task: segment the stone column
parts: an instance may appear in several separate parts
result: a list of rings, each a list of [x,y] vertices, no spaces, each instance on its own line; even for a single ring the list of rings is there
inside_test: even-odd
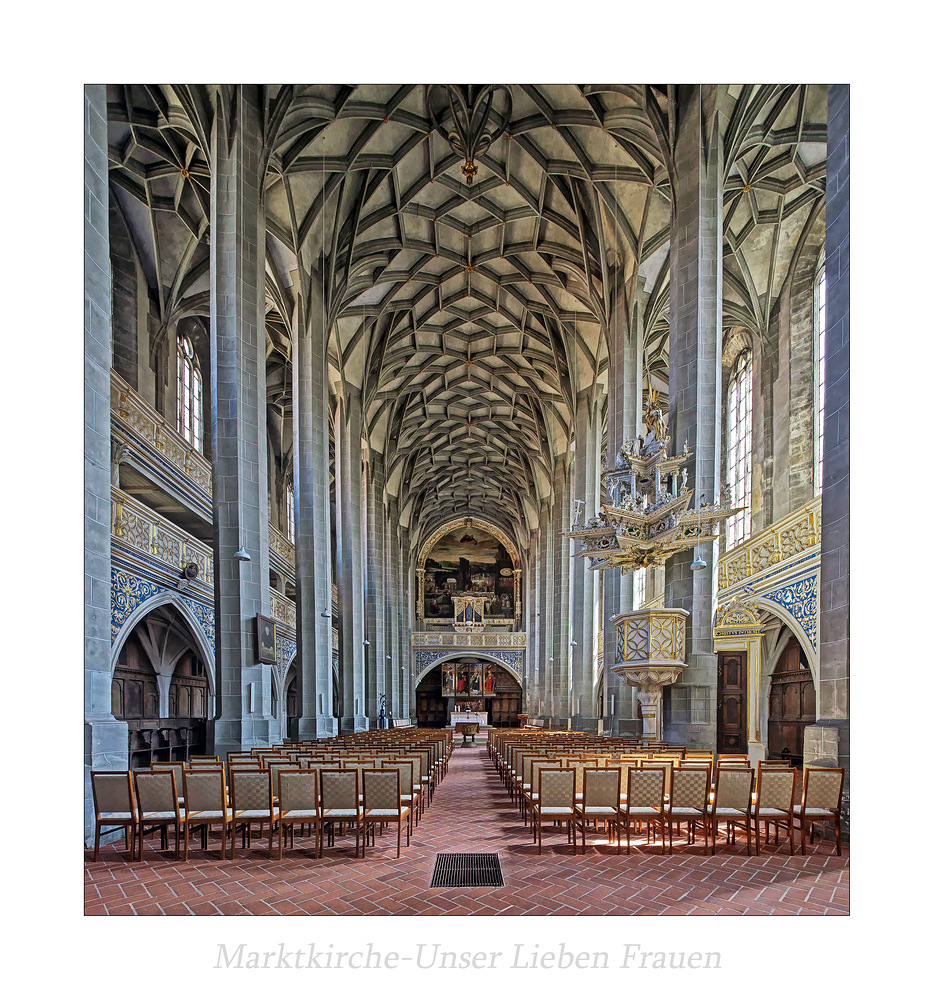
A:
[[[370,719],[377,720],[379,713],[379,694],[385,694],[389,702],[387,662],[386,633],[386,590],[389,582],[388,565],[386,554],[384,491],[384,467],[381,455],[371,452],[367,468],[366,511],[367,528],[365,536],[366,552],[365,640],[370,644],[364,647],[366,665],[367,690],[366,713]]]
[[[525,575],[526,583],[526,597],[524,613],[526,637],[526,654],[524,660],[524,679],[521,711],[532,716],[537,710],[538,687],[537,681],[539,638],[538,561],[539,532],[537,528],[530,535],[526,561],[527,571]]]
[[[327,373],[327,350],[328,332],[325,326],[322,282],[317,271],[300,274],[300,298],[293,347],[293,483],[295,503],[296,627],[298,668],[301,688],[301,710],[298,725],[298,739],[305,740],[334,735],[331,619],[331,542],[329,389]]]
[[[554,562],[554,538],[552,528],[553,514],[552,509],[553,497],[544,504],[540,514],[540,560],[541,566],[539,599],[540,617],[538,618],[541,638],[539,651],[540,667],[541,715],[548,718],[555,714],[553,693],[555,669],[554,651],[555,647],[554,625],[555,617],[554,594],[555,569]]]
[[[572,729],[596,732],[597,726],[594,703],[595,623],[595,573],[589,566],[586,559],[572,555],[570,565],[573,598],[571,635],[576,645],[569,647],[571,666],[571,703],[569,708]],[[597,492],[600,473],[600,444],[591,394],[587,392],[579,394],[575,422],[574,482],[574,501],[583,500],[582,519],[587,520],[595,515],[597,507]],[[574,543],[568,539],[562,539],[570,547]]]
[[[215,637],[219,715],[214,724],[214,749],[220,753],[269,743],[271,724],[271,667],[258,662],[255,615],[269,613],[268,494],[266,415],[265,256],[265,220],[262,202],[262,129],[259,94],[254,86],[222,87],[217,94],[211,144],[211,242],[210,251],[211,403],[215,587]],[[250,562],[234,558],[242,547],[250,557]]]
[[[669,428],[672,450],[680,452],[686,440],[692,450],[688,466],[689,483],[695,490],[692,505],[696,507],[704,496],[711,503],[718,499],[720,455],[719,424],[721,383],[722,219],[722,157],[716,108],[717,87],[682,87],[676,148],[671,233],[671,296],[669,362]],[[687,610],[691,615],[687,625],[688,665],[680,682],[708,689],[712,715],[706,722],[700,716],[688,725],[670,727],[668,737],[689,746],[714,748],[716,739],[717,658],[713,648],[716,558],[715,543],[707,543],[696,550],[707,565],[706,570],[692,571],[693,552],[689,549],[667,562],[665,606]]]
[[[402,556],[401,552],[398,499],[390,497],[389,502],[387,544],[389,575],[388,600],[389,624],[390,623],[388,648],[384,656],[387,678],[387,704],[394,717],[404,716],[399,665],[401,665],[400,636],[403,632],[402,577]]]
[[[400,639],[399,661],[393,660],[393,670],[398,673],[404,710],[403,715],[415,721],[417,716],[416,709],[416,685],[417,677],[412,650],[412,632],[415,625],[413,611],[413,596],[415,581],[413,564],[414,555],[411,551],[410,539],[411,535],[409,528],[401,527],[400,533],[401,601],[403,626],[401,630]]]
[[[340,727],[342,732],[367,730],[364,646],[364,598],[362,453],[362,399],[360,390],[346,384],[338,408],[337,473],[337,572],[340,595],[340,651],[342,702]]]
[[[570,476],[567,459],[561,458],[558,463],[555,474],[551,522],[552,546],[554,571],[553,586],[552,655],[555,661],[551,664],[553,671],[553,698],[552,713],[557,719],[556,725],[564,729],[571,714],[569,686],[570,620],[571,594],[570,540],[562,534],[569,529],[571,517]]]
[[[817,723],[805,730],[805,762],[830,764],[849,768],[849,691],[850,669],[849,608],[849,266],[849,86],[832,84],[828,90],[828,138],[825,273],[826,277],[825,389],[821,545],[820,654],[817,690]]]
[[[128,726],[111,715],[111,497],[110,372],[111,366],[111,287],[108,207],[108,152],[105,85],[86,86],[84,98],[84,337],[84,643],[85,837],[90,842],[94,836],[94,819],[90,777],[91,770],[124,769],[128,766]]]
[[[628,317],[618,308],[610,318],[608,335],[609,347],[609,362],[607,404],[607,442],[606,457],[608,468],[614,468],[620,448],[639,433],[641,426],[643,363],[643,330],[641,301],[635,309],[635,323],[630,331]],[[636,735],[637,729],[633,689],[626,684],[624,678],[611,670],[616,646],[616,627],[612,620],[614,616],[633,607],[633,573],[622,574],[619,569],[602,570],[604,591],[603,608],[604,654],[604,710],[610,720],[610,731],[614,734]]]

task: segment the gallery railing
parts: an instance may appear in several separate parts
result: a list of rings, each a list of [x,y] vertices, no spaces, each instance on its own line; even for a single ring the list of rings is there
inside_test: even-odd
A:
[[[451,632],[412,632],[412,647],[417,648],[445,648],[449,647],[466,648],[497,648],[524,649],[526,645],[526,632],[490,633],[486,632],[474,633]]]
[[[213,553],[211,547],[196,539],[122,491],[112,487],[111,491],[112,511],[112,536],[128,547],[155,558],[176,573],[190,562],[198,566],[198,581],[210,587],[213,583]]]
[[[820,546],[821,538],[821,498],[817,497],[755,535],[743,544],[720,554],[718,573],[718,589],[723,591]]]

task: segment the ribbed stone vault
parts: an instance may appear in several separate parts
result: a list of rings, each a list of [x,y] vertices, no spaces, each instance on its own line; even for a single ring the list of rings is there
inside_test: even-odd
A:
[[[402,523],[427,532],[443,520],[480,512],[522,540],[536,526],[539,503],[550,495],[556,463],[570,450],[578,405],[591,405],[606,380],[608,331],[643,322],[645,380],[667,389],[672,150],[679,123],[679,87],[636,85],[511,85],[512,110],[503,134],[479,160],[479,173],[468,187],[459,157],[431,125],[425,85],[259,86],[264,131],[267,305],[267,385],[270,435],[283,457],[291,453],[291,347],[298,308],[313,270],[324,279],[324,316],[330,332],[331,385],[362,391],[368,447],[384,456],[386,490],[400,499]],[[796,85],[716,87],[705,110],[705,128],[720,130],[724,173],[723,326],[763,332],[797,250],[823,205],[826,146],[826,88]],[[216,101],[236,99],[233,87],[108,86],[111,203],[131,235],[160,328],[149,335],[152,349],[181,317],[209,315],[209,153]]]

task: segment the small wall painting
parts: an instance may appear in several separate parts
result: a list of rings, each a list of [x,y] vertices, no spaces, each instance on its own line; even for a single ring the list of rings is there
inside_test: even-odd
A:
[[[256,617],[258,662],[266,664],[273,664],[277,663],[276,648],[276,625],[273,619],[258,615]]]

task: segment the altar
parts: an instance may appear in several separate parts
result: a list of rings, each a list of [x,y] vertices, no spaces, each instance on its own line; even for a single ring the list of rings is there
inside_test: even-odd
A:
[[[454,726],[459,722],[468,722],[477,723],[484,727],[488,726],[488,713],[476,711],[455,711],[450,712],[450,725]]]

